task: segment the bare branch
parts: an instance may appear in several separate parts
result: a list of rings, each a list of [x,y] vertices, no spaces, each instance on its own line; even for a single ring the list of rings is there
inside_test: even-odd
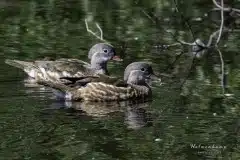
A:
[[[231,11],[231,8],[225,8],[221,5],[220,5],[215,1],[217,0],[212,0],[215,6],[221,9],[222,10],[227,11]]]
[[[165,33],[170,33],[171,35],[178,43],[176,43],[168,45],[162,45],[162,48],[166,49],[170,47],[179,45],[179,44],[183,45],[187,45],[191,46],[195,45],[193,43],[189,43],[181,40],[178,40],[172,32],[168,31],[163,28],[161,28],[167,32]],[[143,12],[145,16],[149,19],[155,24],[156,24],[156,21],[149,15],[151,14],[149,14],[143,9],[141,9],[141,12]],[[189,26],[188,22],[185,23],[188,25],[190,32],[191,30],[192,35],[193,37],[193,35],[190,25]],[[155,14],[154,17],[158,19],[158,18]],[[177,7],[176,9],[178,10]]]
[[[102,41],[107,42],[107,41],[103,39],[103,33],[101,28],[97,22],[96,25],[100,32],[100,36],[99,36],[91,30],[89,29],[87,20],[85,18],[85,23],[87,31],[88,32],[95,36],[97,38],[101,40]]]
[[[228,7],[230,8],[225,8],[221,5],[220,5],[215,1],[217,0],[212,0],[215,6],[219,8],[224,11],[234,11],[240,13],[240,9],[232,8]]]
[[[212,44],[213,38],[217,37],[217,35],[219,35],[220,30],[218,30],[214,32],[209,36],[209,39],[207,45],[208,49]],[[231,31],[227,28],[223,28],[222,33],[226,32],[230,32]]]
[[[100,37],[102,41],[103,39],[103,32],[101,28],[97,22],[96,25],[100,32]]]
[[[178,40],[179,43],[183,45],[185,45],[194,46],[195,44],[196,43],[191,43],[180,40]]]
[[[155,46],[155,47],[165,49],[167,49],[171,47],[182,45],[182,46],[186,45],[188,46],[192,46],[192,51],[194,52],[198,52],[205,49],[207,49],[210,47],[206,46],[199,38],[197,39],[192,43],[186,42],[181,40],[177,40],[176,38],[177,43],[175,43],[168,45]]]
[[[232,8],[232,11],[240,13],[240,9]]]
[[[223,0],[221,0],[221,8],[222,6],[221,13],[221,23],[218,36],[216,43],[216,45],[219,43],[222,33],[224,25],[224,4]]]
[[[140,10],[145,14],[145,16],[149,18],[147,19],[149,19],[155,24],[156,23],[148,13],[143,9]]]
[[[177,46],[182,44],[180,43],[172,43],[174,44],[167,45],[163,45],[162,44],[163,48],[167,48]]]
[[[208,42],[207,47],[210,47],[212,43],[214,37],[217,37],[215,36],[219,34],[219,30],[218,30],[214,32],[210,35]]]

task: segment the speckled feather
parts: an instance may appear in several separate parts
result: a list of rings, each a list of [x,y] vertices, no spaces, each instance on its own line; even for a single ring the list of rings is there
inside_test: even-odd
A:
[[[40,60],[32,62],[28,62],[15,60],[6,60],[6,63],[15,66],[24,70],[29,76],[34,78],[38,80],[47,80],[54,81],[65,82],[68,80],[60,79],[58,78],[63,77],[74,77],[91,76],[95,75],[94,70],[89,68],[90,66],[91,65],[83,61],[76,59],[58,59],[60,60],[52,61],[40,61]]]
[[[145,86],[134,86],[134,85],[126,87],[119,87],[112,85],[100,82],[96,83],[90,83],[85,87],[74,90],[68,92],[68,95],[71,95],[71,99],[74,100],[94,101],[118,101],[130,99],[141,98],[145,98],[149,96],[151,92],[151,90],[149,87]]]
[[[91,65],[83,61],[75,59],[58,59],[60,60],[52,61],[35,61],[35,65],[39,67],[40,69],[44,69],[49,76],[50,77],[58,77],[56,78],[65,77],[80,77],[86,75],[93,75],[94,72],[88,68],[91,67],[89,66]]]

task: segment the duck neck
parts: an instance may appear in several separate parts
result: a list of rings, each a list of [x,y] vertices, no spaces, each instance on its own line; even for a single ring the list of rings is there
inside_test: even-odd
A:
[[[142,93],[147,95],[151,94],[151,87],[150,86],[146,84],[147,85],[139,85],[131,83],[128,83],[128,85],[134,88]]]
[[[99,62],[92,60],[91,61],[91,69],[96,70],[94,71],[98,74],[108,74],[107,67],[107,62]]]

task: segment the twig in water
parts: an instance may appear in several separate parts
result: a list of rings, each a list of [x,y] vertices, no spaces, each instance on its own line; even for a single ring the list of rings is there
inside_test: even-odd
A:
[[[208,44],[208,46],[210,46],[212,42],[213,37],[217,34],[218,34],[218,36],[217,40],[215,44],[216,50],[218,51],[221,63],[221,78],[222,94],[226,93],[225,92],[224,76],[225,75],[224,72],[224,62],[222,54],[218,47],[218,44],[221,38],[222,32],[223,32],[224,22],[224,11],[226,11],[226,8],[224,8],[224,4],[223,0],[221,0],[221,6],[215,1],[217,0],[213,0],[213,2],[217,7],[221,9],[221,22],[220,29],[212,34],[210,37]]]
[[[88,32],[95,36],[97,38],[101,40],[102,41],[107,42],[107,41],[103,39],[103,32],[101,28],[97,22],[96,25],[100,32],[100,36],[99,36],[91,30],[89,29],[87,20],[85,18],[85,23],[87,31]]]
[[[221,51],[217,48],[219,47],[216,48],[219,54],[220,59],[221,63],[221,80],[222,92],[224,95],[225,91],[224,77],[224,62],[223,57]]]

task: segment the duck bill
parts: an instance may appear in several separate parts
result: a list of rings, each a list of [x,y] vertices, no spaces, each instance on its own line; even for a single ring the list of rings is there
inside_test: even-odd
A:
[[[122,59],[118,56],[113,56],[111,60],[118,61],[123,61],[123,59]]]
[[[154,74],[152,74],[150,78],[152,82],[159,82],[160,83],[161,82],[161,78]]]

